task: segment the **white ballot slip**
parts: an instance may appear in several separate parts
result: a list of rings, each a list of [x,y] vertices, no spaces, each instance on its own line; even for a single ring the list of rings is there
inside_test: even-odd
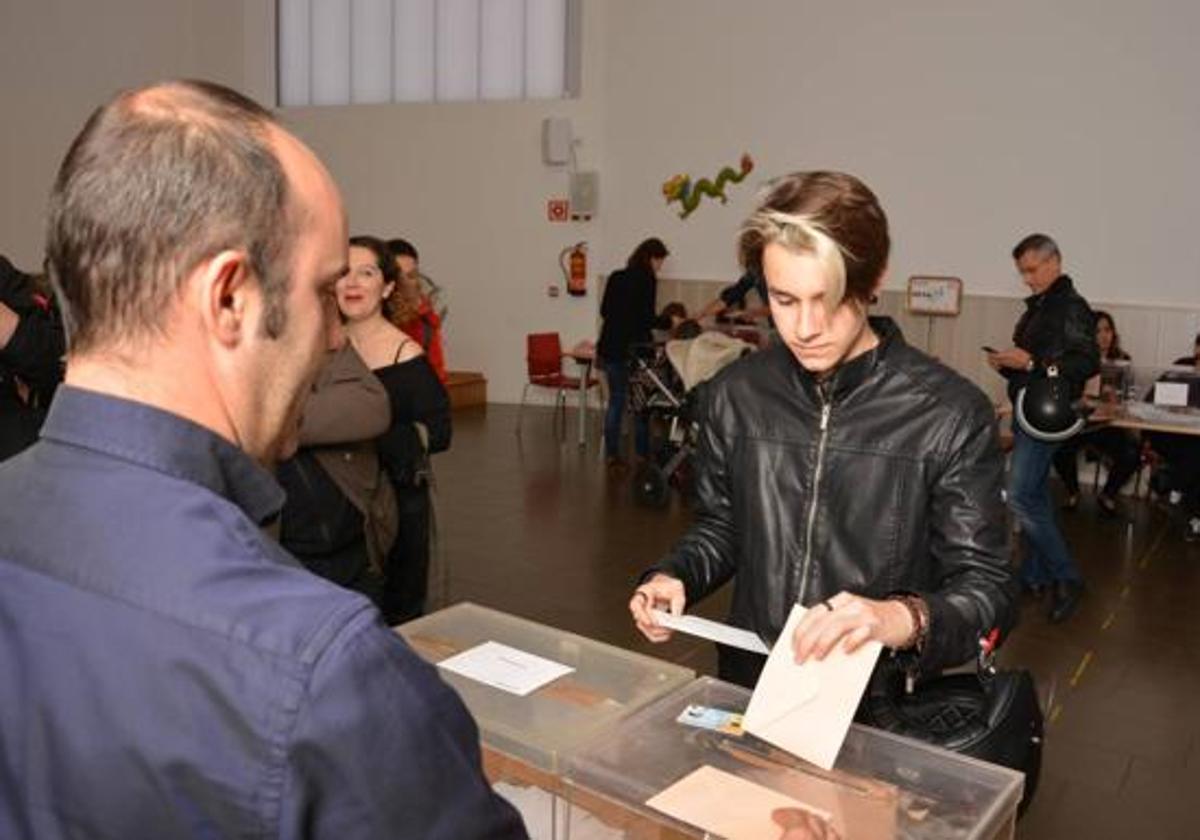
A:
[[[576,670],[572,667],[493,641],[488,641],[439,662],[437,666],[515,695],[524,696],[562,676]]]
[[[648,806],[710,833],[732,840],[756,840],[779,837],[783,830],[772,818],[772,813],[779,808],[795,809],[806,812],[822,822],[829,822],[829,814],[769,788],[705,764],[645,802]]]
[[[753,632],[696,616],[690,615],[676,616],[668,612],[656,609],[652,612],[659,624],[666,628],[763,655],[767,655],[769,651],[764,642]]]
[[[743,729],[799,757],[828,770],[832,768],[882,647],[878,641],[869,641],[852,654],[846,654],[839,643],[822,661],[810,660],[801,665],[795,663],[791,642],[795,628],[806,612],[805,608],[796,604],[783,631],[771,652],[744,715]]]

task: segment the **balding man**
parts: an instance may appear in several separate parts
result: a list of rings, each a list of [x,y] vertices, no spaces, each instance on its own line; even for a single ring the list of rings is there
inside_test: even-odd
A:
[[[0,837],[43,838],[482,838],[526,836],[516,811],[491,791],[481,771],[477,729],[458,697],[387,628],[367,600],[311,575],[264,533],[284,500],[267,467],[294,451],[300,410],[328,343],[333,287],[348,265],[346,220],[337,188],[316,157],[257,104],[216,85],[182,81],[119,95],[92,115],[61,165],[49,207],[48,260],[69,336],[68,366],[38,444],[0,467]]]

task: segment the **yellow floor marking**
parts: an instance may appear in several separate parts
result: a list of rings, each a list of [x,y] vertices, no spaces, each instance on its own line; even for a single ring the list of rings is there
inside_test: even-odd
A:
[[[1101,631],[1107,630],[1112,624],[1115,620],[1116,616],[1116,611],[1111,611],[1101,626]]]
[[[1056,704],[1049,714],[1049,723],[1054,724],[1062,712],[1062,704]]]
[[[1070,684],[1072,688],[1076,687],[1093,656],[1093,652],[1089,650],[1084,655],[1081,661],[1075,671],[1071,679]]]

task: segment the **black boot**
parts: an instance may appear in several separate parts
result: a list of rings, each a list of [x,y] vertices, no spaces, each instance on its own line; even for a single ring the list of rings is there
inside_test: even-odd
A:
[[[1051,597],[1051,603],[1048,618],[1051,623],[1060,623],[1071,617],[1076,610],[1084,592],[1084,585],[1082,581],[1070,580],[1059,580],[1054,582]]]

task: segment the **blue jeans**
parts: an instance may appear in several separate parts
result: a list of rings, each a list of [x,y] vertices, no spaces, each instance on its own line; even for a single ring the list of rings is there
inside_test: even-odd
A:
[[[1025,550],[1021,573],[1022,581],[1027,585],[1043,585],[1060,580],[1081,581],[1081,576],[1056,520],[1048,479],[1050,466],[1059,444],[1040,441],[1028,436],[1014,423],[1014,443],[1012,452],[1008,502],[1021,528]]]
[[[604,424],[605,452],[607,457],[616,457],[620,455],[620,437],[622,421],[628,394],[629,382],[629,372],[626,364],[605,359],[603,365],[608,383],[609,395],[607,411]],[[635,451],[640,456],[647,456],[649,451],[649,430],[648,419],[639,413],[634,416],[635,440]]]

